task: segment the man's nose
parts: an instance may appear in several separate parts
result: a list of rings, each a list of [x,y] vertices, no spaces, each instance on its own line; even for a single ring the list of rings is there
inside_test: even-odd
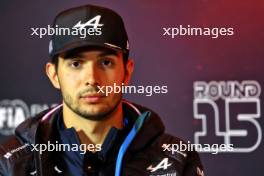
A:
[[[84,82],[86,86],[89,85],[99,85],[100,81],[100,79],[99,70],[97,69],[95,64],[91,63],[87,65],[86,66],[83,73]]]

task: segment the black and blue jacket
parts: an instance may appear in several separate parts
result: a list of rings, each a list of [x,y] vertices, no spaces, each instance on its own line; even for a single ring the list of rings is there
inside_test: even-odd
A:
[[[124,116],[127,124],[125,129],[121,131],[111,129],[102,146],[102,150],[93,154],[88,152],[81,156],[82,160],[71,158],[71,155],[56,151],[46,151],[41,154],[38,150],[33,150],[32,145],[40,144],[55,143],[55,141],[63,142],[61,133],[58,129],[58,119],[61,115],[61,105],[45,111],[32,118],[27,119],[16,128],[15,133],[9,140],[0,146],[0,176],[28,176],[32,175],[39,176],[53,176],[57,175],[66,176],[74,175],[115,176],[203,176],[204,174],[202,165],[197,152],[193,151],[186,151],[172,152],[169,148],[165,149],[164,146],[172,146],[170,144],[179,144],[183,142],[182,140],[165,133],[164,125],[158,115],[154,112],[144,107],[123,101]],[[73,171],[77,168],[84,169],[79,172]]]

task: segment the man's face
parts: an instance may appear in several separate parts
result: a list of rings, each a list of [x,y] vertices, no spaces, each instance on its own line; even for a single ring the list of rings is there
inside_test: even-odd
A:
[[[130,73],[125,69],[131,69],[124,66],[123,57],[122,53],[107,49],[94,49],[92,50],[87,50],[64,55],[65,56],[59,56],[58,67],[55,78],[57,79],[56,87],[60,89],[63,97],[63,100],[67,107],[80,116],[88,119],[97,120],[101,120],[109,114],[114,111],[121,101],[122,97],[122,93],[110,93],[107,97],[104,93],[100,92],[98,86],[113,86],[115,82],[119,87],[123,83],[127,84],[130,78]]]

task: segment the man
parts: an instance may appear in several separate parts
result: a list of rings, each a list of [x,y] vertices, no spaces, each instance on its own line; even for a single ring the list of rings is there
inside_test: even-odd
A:
[[[165,129],[158,115],[147,108],[122,100],[122,93],[111,92],[107,96],[105,86],[116,86],[128,85],[133,71],[133,61],[128,58],[129,52],[128,39],[122,19],[117,13],[109,9],[88,5],[66,10],[57,15],[53,24],[53,28],[67,28],[76,32],[69,35],[54,34],[51,39],[49,49],[51,61],[46,64],[46,73],[54,87],[60,90],[63,98],[63,103],[55,108],[47,110],[25,121],[16,128],[14,137],[0,147],[0,173],[5,176],[9,175],[20,176],[37,175],[41,176],[64,175],[98,175],[102,176],[107,175],[144,176],[150,175],[193,176],[204,175],[198,153],[191,151],[172,151],[171,144],[181,144],[181,140],[164,133]],[[60,144],[71,147],[64,149]],[[76,148],[76,146],[85,146],[85,148]]]

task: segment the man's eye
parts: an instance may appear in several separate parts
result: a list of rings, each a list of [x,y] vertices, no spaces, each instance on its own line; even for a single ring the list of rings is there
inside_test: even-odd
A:
[[[101,61],[102,66],[107,67],[111,66],[113,64],[111,60],[105,60],[107,59]]]
[[[71,67],[75,68],[79,68],[81,66],[81,62],[79,61],[74,61],[70,64],[71,66]]]

